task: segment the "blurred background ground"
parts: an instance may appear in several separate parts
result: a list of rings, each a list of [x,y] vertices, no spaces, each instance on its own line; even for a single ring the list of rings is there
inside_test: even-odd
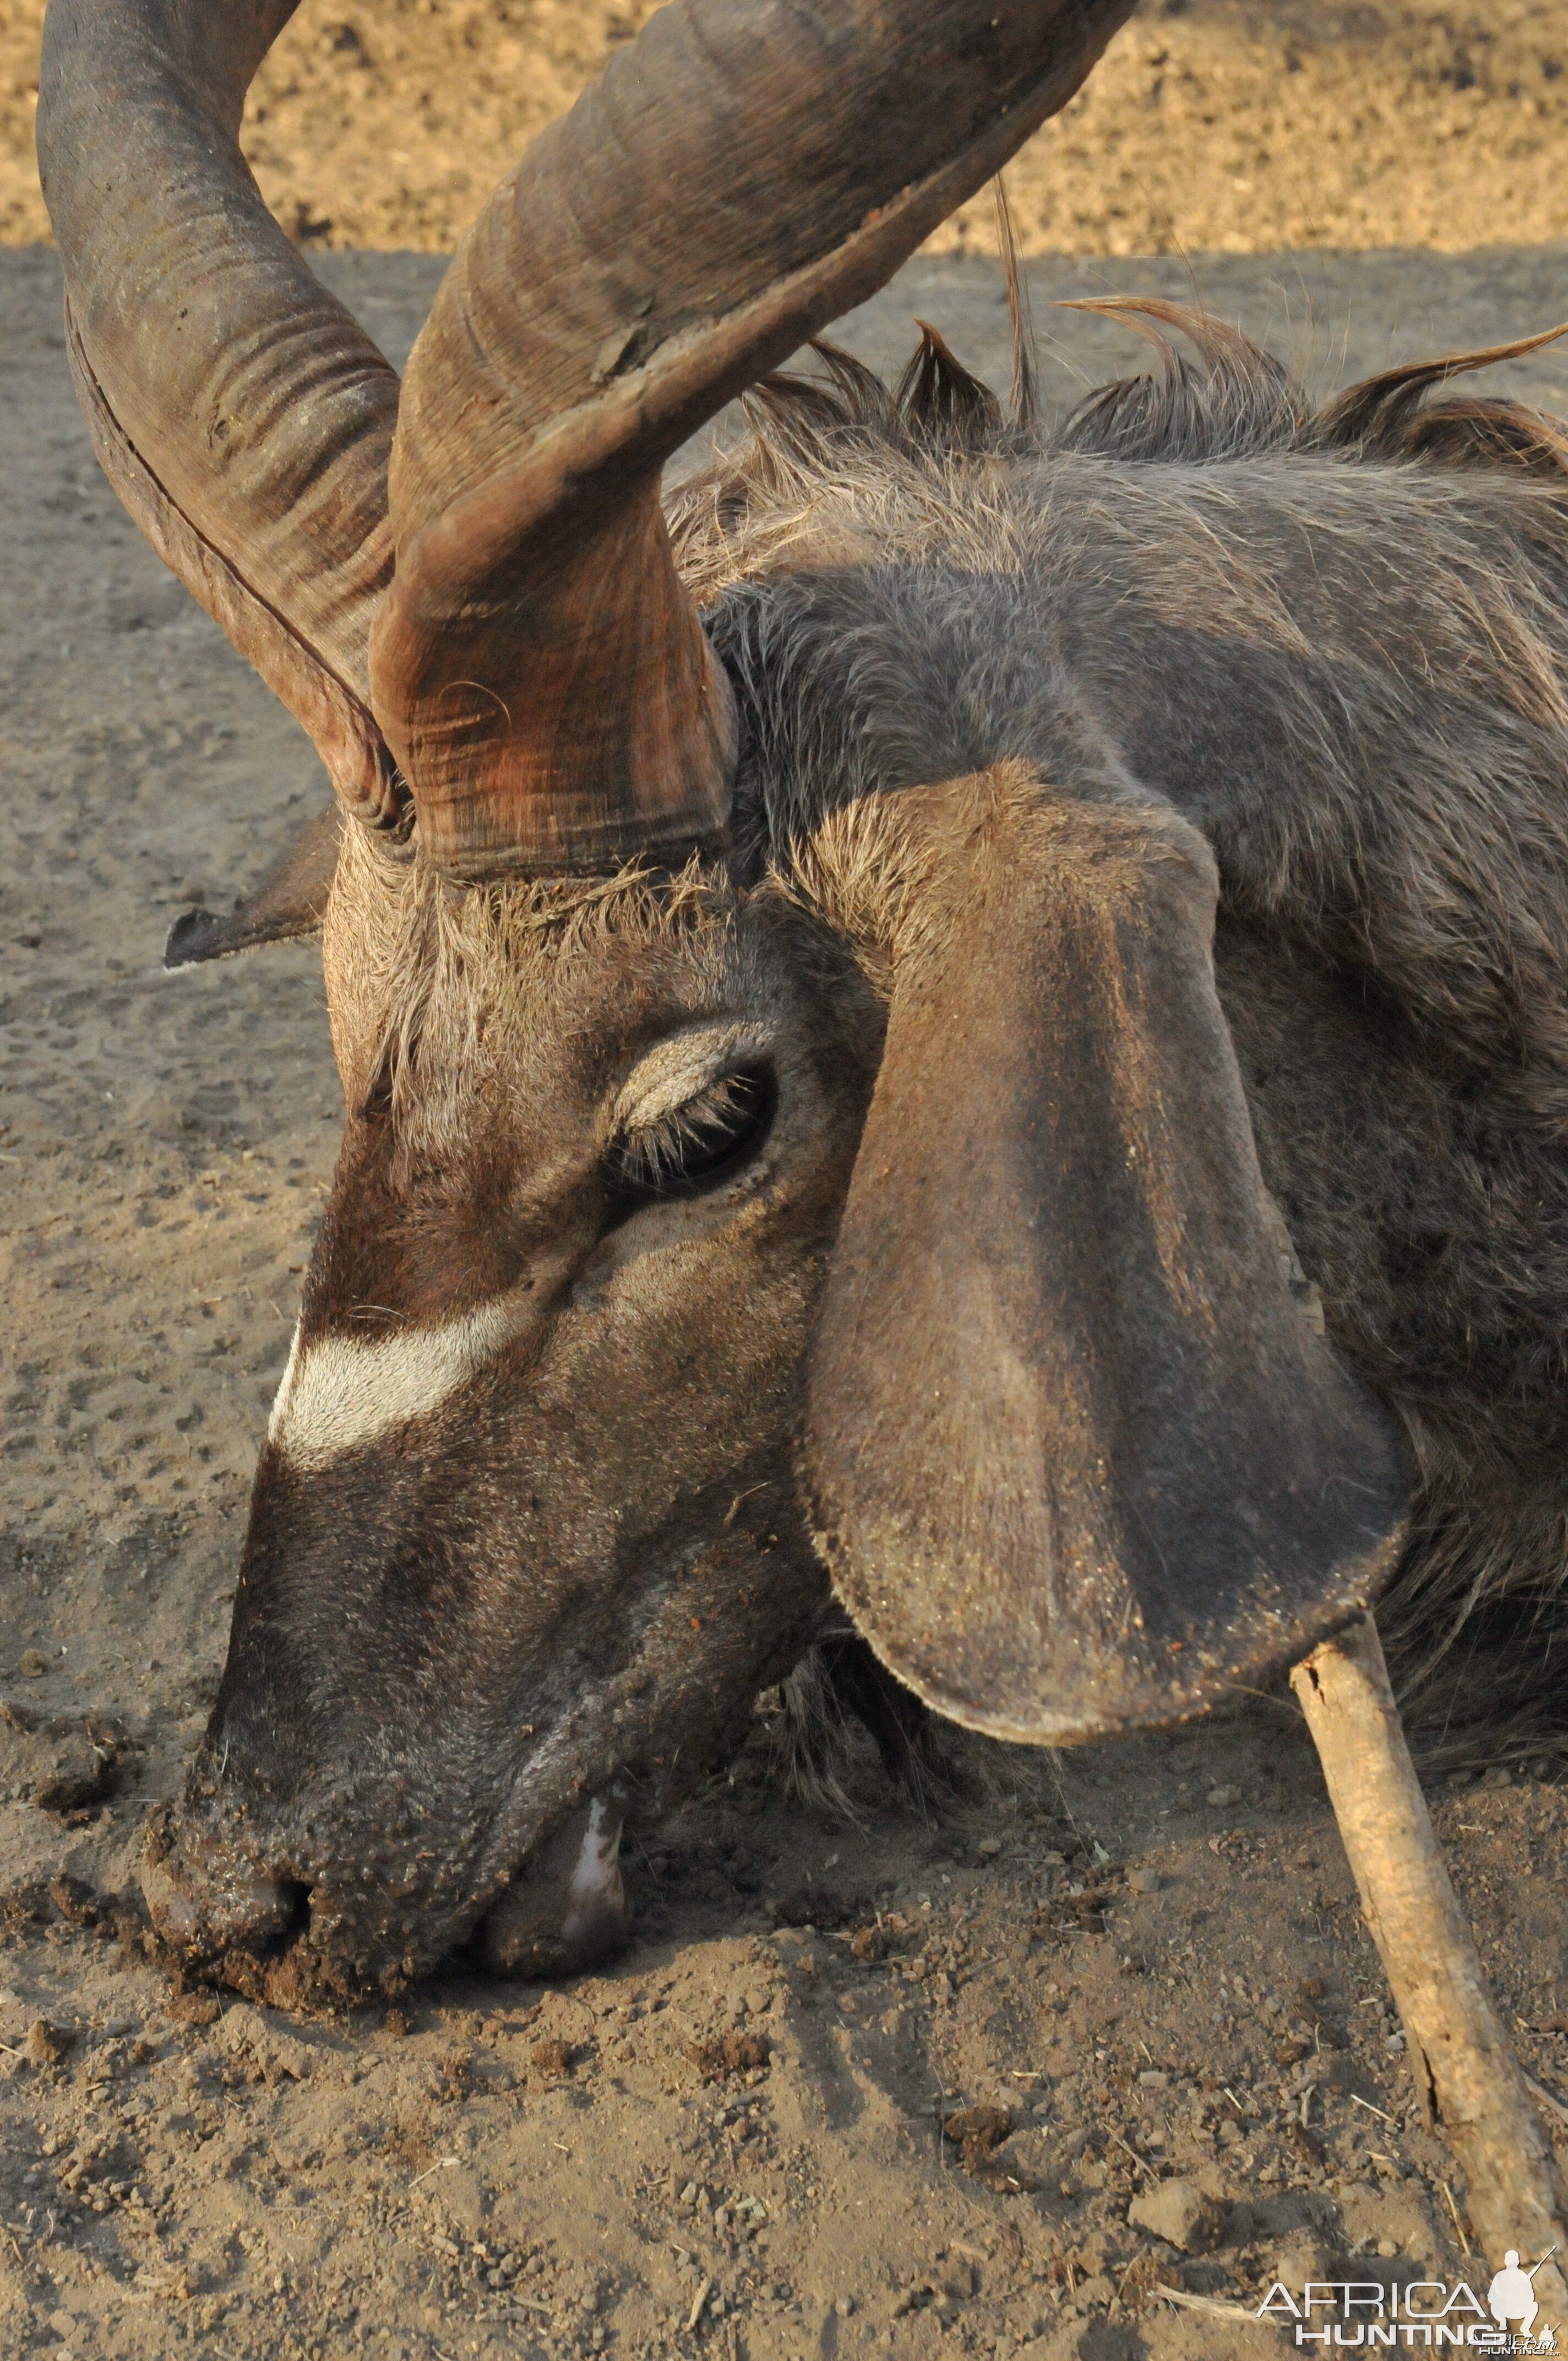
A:
[[[1307,0],[1145,0],[1080,96],[1024,149],[1009,176],[1025,250],[1085,255],[1420,245],[1442,251],[1568,236],[1568,10],[1560,0],[1488,0],[1447,7],[1380,0],[1337,6]],[[247,118],[246,147],[268,201],[303,244],[448,250],[530,136],[560,111],[652,10],[649,0],[307,0],[258,77]],[[20,244],[49,234],[32,153],[41,0],[0,0],[0,241]],[[988,203],[967,205],[932,241],[935,250],[990,250],[994,239]]]

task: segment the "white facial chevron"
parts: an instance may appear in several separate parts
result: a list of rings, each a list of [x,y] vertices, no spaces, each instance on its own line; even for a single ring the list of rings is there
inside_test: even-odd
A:
[[[433,1329],[414,1329],[372,1341],[331,1334],[301,1352],[298,1330],[270,1416],[268,1439],[296,1468],[319,1470],[345,1453],[366,1446],[395,1428],[430,1413],[498,1353],[528,1323],[528,1306],[503,1297]]]

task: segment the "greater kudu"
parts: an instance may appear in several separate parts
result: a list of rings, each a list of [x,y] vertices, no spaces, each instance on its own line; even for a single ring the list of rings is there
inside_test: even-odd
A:
[[[941,1713],[1003,1737],[1058,1742],[1198,1714],[1351,1627],[1399,1568],[1407,1615],[1433,1623],[1434,1568],[1480,1592],[1561,1587],[1567,1202],[1559,1146],[1568,1041],[1568,524],[1553,435],[1506,405],[1420,405],[1436,370],[1378,380],[1322,414],[1239,338],[1200,325],[1207,366],[1108,390],[1054,436],[996,406],[929,335],[902,402],[834,362],[839,388],[765,386],[760,442],[683,493],[674,552],[660,473],[691,433],[877,284],[1080,82],[1129,0],[687,0],[661,13],[495,194],[454,259],[402,384],[269,220],[236,143],[244,90],[293,0],[51,0],[39,147],[69,288],[71,357],[105,468],[149,537],[312,731],[338,794],[324,969],[348,1126],[260,1467],[225,1681],[181,1817],[152,1831],[145,1885],[167,1943],[242,1982],[283,1953],[298,1976],[397,1984],[467,1937],[501,1968],[569,1966],[620,1936],[619,1825],[678,1792],[824,1626],[831,1587],[881,1663]],[[1395,1722],[1383,1721],[1382,1778],[1410,1822],[1353,1841],[1431,1875]],[[1368,1641],[1317,1658],[1306,1702],[1325,1734],[1336,1666],[1377,1680]]]

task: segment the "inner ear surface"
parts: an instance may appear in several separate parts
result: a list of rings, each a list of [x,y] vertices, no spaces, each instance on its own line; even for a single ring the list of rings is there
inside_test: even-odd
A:
[[[842,1600],[880,1658],[930,1705],[995,1736],[1058,1743],[1184,1718],[1263,1682],[1372,1601],[1392,1573],[1403,1538],[1405,1466],[1393,1423],[1344,1368],[1293,1290],[1290,1244],[1260,1178],[1237,1062],[1216,994],[1211,954],[1217,879],[1204,840],[1167,807],[1071,802],[1014,765],[899,798],[927,884],[919,937],[894,948],[889,1032],[813,1346],[804,1460],[821,1541]]]

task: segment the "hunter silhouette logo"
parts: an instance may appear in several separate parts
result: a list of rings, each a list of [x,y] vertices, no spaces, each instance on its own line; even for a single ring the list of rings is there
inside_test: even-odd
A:
[[[1539,2308],[1532,2287],[1535,2274],[1556,2250],[1555,2244],[1529,2269],[1521,2268],[1518,2250],[1507,2250],[1504,2268],[1495,2275],[1487,2292],[1487,2307],[1498,2328],[1506,2330],[1516,2322],[1523,2343],[1516,2349],[1552,2352],[1555,2350],[1555,2340],[1549,2326],[1544,2324],[1539,2339],[1533,2334]]]
[[[1254,2317],[1293,2325],[1296,2346],[1338,2349],[1462,2349],[1519,2356],[1554,2355],[1560,2350],[1552,2325],[1541,2321],[1533,2282],[1536,2274],[1558,2249],[1552,2246],[1531,2266],[1522,2267],[1518,2250],[1509,2249],[1487,2288],[1485,2305],[1471,2285],[1431,2280],[1308,2282],[1298,2297],[1277,2281]]]

